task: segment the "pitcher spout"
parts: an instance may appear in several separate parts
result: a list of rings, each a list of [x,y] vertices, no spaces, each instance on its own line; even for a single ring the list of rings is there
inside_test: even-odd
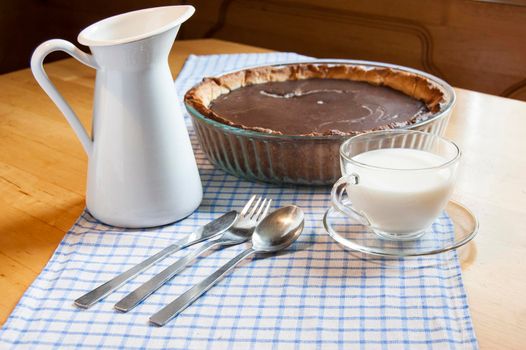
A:
[[[193,6],[172,6],[160,7],[136,11],[108,18],[84,29],[78,36],[78,41],[82,44],[89,46],[98,65],[104,69],[125,71],[146,69],[149,65],[166,62],[171,48],[181,24],[189,18],[195,11]]]
[[[92,47],[95,46],[110,46],[134,42],[157,35],[178,27],[193,15],[195,8],[190,5],[185,5],[181,6],[165,6],[139,10],[107,18],[92,25],[84,29],[78,36],[78,40],[81,44]]]

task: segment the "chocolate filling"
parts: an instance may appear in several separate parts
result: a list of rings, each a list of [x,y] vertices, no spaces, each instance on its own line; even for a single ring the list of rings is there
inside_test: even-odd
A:
[[[368,83],[341,79],[325,79],[314,78],[310,79],[273,82],[251,85],[236,89],[213,100],[209,107],[212,111],[235,124],[251,128],[262,128],[272,130],[287,135],[306,135],[311,134],[350,133],[371,130],[394,125],[406,125],[418,116],[430,112],[424,103],[389,87],[372,85]]]

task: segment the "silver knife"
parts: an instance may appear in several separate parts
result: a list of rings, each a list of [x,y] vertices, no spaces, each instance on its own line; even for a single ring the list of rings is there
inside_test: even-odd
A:
[[[173,253],[202,241],[216,237],[231,227],[236,222],[238,215],[237,211],[231,211],[205,225],[200,227],[187,237],[165,248],[156,254],[110,280],[75,300],[74,304],[81,308],[88,308],[105,297],[125,283],[155,263]]]

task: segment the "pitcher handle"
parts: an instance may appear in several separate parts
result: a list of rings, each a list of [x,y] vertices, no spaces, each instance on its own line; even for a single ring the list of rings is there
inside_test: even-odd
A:
[[[52,52],[59,51],[65,52],[80,62],[88,66],[96,69],[97,66],[93,56],[82,51],[69,41],[58,39],[53,39],[43,43],[36,48],[31,59],[31,69],[35,78],[42,88],[56,105],[63,114],[79,139],[86,153],[90,156],[92,149],[92,140],[88,133],[83,126],[75,113],[50,80],[43,67],[43,62],[46,56]]]

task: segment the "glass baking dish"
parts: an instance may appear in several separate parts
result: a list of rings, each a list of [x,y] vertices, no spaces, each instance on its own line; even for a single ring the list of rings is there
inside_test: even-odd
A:
[[[351,136],[346,135],[310,136],[295,136],[279,135],[243,129],[220,123],[203,115],[198,111],[185,98],[185,105],[192,118],[192,122],[202,149],[212,164],[231,174],[242,178],[279,184],[322,185],[332,184],[341,176],[339,160],[339,146]],[[376,62],[353,60],[332,60],[317,60],[305,62],[293,62],[276,64],[271,66],[277,67],[293,64],[305,63],[314,64],[333,64],[338,65],[345,64],[356,65],[368,68],[389,68],[393,70],[407,72],[419,75],[428,79],[444,93],[444,101],[441,105],[441,110],[427,119],[400,128],[418,130],[443,135],[447,125],[455,100],[455,93],[452,87],[444,81],[430,74],[414,69],[396,65]],[[250,69],[258,67],[251,67],[243,69]]]

